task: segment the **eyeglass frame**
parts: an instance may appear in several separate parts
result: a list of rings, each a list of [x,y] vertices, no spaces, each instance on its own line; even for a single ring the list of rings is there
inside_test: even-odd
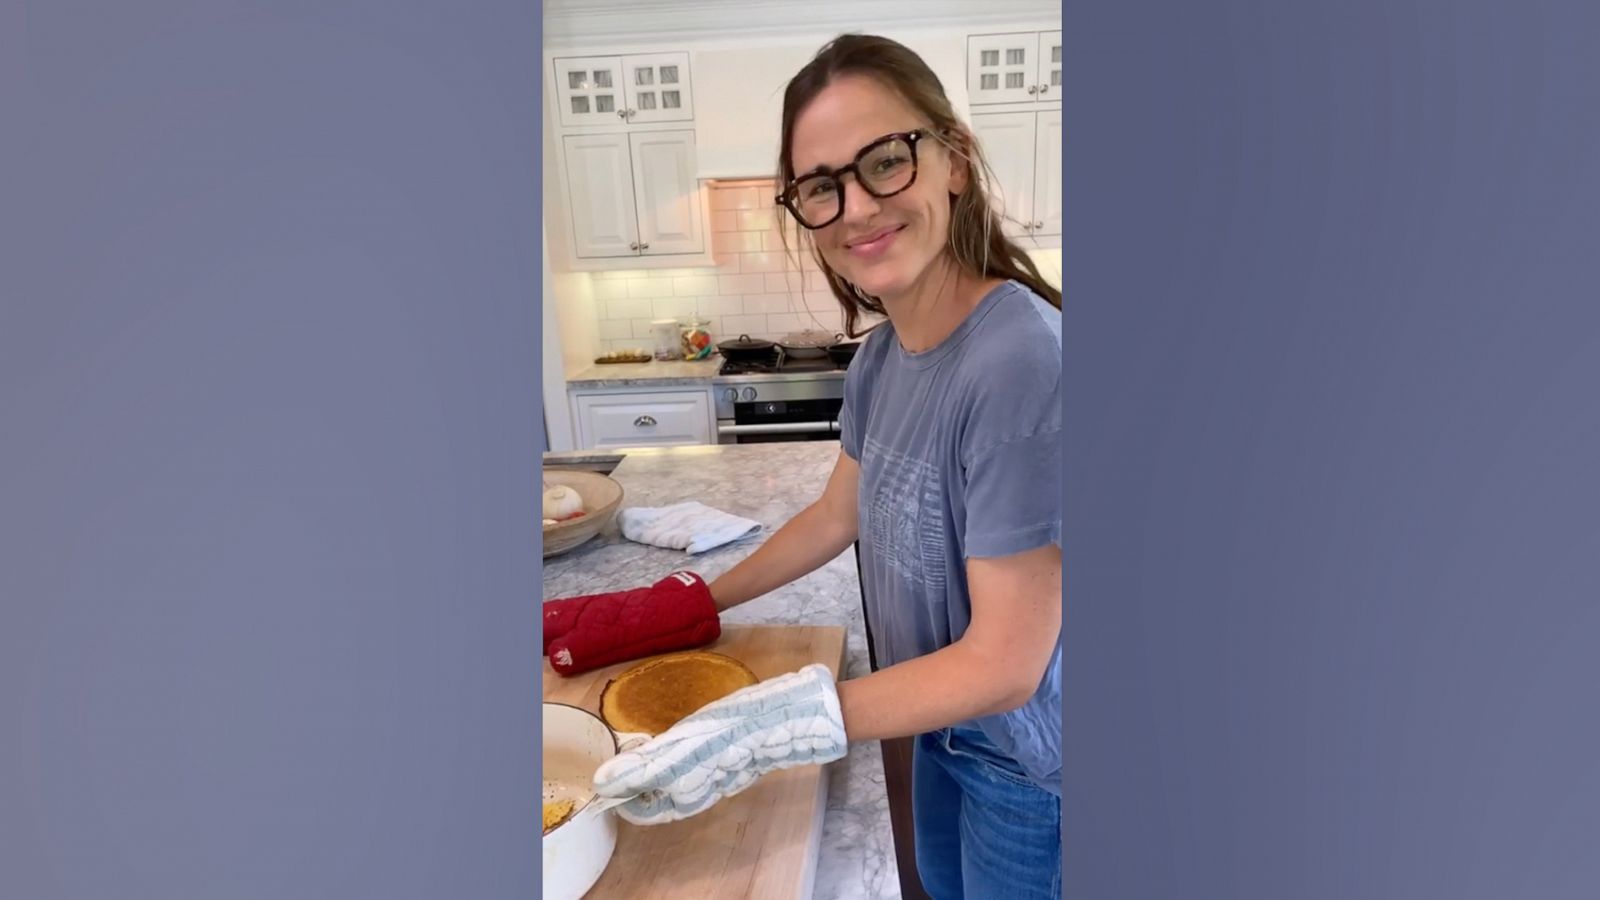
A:
[[[932,133],[927,129],[916,129],[906,132],[899,132],[883,135],[864,146],[849,164],[831,171],[814,171],[790,181],[783,192],[775,198],[775,202],[789,211],[799,225],[813,231],[829,226],[843,216],[845,210],[843,174],[853,174],[855,182],[869,195],[877,199],[885,199],[896,195],[908,189],[915,183],[919,169],[917,151],[917,144]],[[903,141],[908,145],[912,167],[911,178],[902,186],[886,193],[876,192],[861,176],[858,166],[869,153],[882,145],[895,140]],[[825,222],[815,225],[808,224],[789,197],[801,182],[815,178],[827,178],[834,183],[839,198],[836,213]]]

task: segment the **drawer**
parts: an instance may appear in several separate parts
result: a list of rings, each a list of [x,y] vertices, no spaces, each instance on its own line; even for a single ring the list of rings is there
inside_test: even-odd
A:
[[[676,391],[671,392],[579,394],[575,396],[575,407],[583,444],[587,448],[694,445],[715,443],[715,431],[710,394],[706,391]]]

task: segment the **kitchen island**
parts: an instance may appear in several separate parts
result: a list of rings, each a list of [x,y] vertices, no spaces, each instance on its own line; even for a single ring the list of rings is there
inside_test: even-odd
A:
[[[696,556],[635,543],[622,538],[614,521],[602,534],[570,552],[544,561],[543,593],[550,598],[626,589],[648,584],[679,568],[696,571],[709,581],[732,567],[821,493],[840,451],[836,440],[630,449],[611,475],[625,488],[624,506],[659,506],[691,499],[763,523],[762,533]],[[853,744],[847,757],[831,766],[814,896],[818,900],[875,900],[900,896],[882,760],[877,742]],[[845,677],[859,677],[869,672],[859,581],[853,553],[848,550],[813,573],[723,614],[724,624],[841,625],[847,629]]]

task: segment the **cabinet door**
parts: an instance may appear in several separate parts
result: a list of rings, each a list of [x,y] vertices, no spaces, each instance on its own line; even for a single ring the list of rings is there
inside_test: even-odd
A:
[[[638,236],[628,135],[621,133],[570,135],[563,138],[575,253],[580,258],[638,256]]]
[[[630,123],[688,121],[693,118],[687,53],[664,53],[623,57],[622,64],[628,112],[627,119]]]
[[[556,92],[560,123],[565,126],[619,124],[624,120],[625,98],[621,57],[587,57],[554,59]]]
[[[973,105],[1033,101],[1038,87],[1036,58],[1040,44],[1037,31],[1011,34],[969,36],[967,67],[969,102]]]
[[[623,394],[594,393],[577,395],[575,401],[582,438],[585,448],[604,448],[714,444],[710,395],[704,390]]]
[[[1038,51],[1038,85],[1040,86],[1039,99],[1060,99],[1062,64],[1061,60],[1062,48],[1061,31],[1040,33]]]
[[[1007,234],[1016,237],[1032,234],[1037,113],[1031,112],[973,114],[970,118],[981,148],[997,180],[994,201],[999,207]]]
[[[628,135],[632,148],[633,190],[637,212],[640,249],[644,255],[664,255],[702,252],[704,243],[699,192],[696,176],[694,131],[672,131],[668,132],[638,132]]]
[[[1060,235],[1062,227],[1063,184],[1062,179],[1063,158],[1062,153],[1062,111],[1054,110],[1037,113],[1033,209],[1034,235]]]

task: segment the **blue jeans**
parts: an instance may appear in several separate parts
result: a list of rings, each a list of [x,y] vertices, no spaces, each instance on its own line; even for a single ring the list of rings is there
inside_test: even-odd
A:
[[[1058,900],[1061,896],[1061,862],[1060,798],[1028,781],[1019,765],[999,752],[981,731],[943,729],[917,736],[913,757],[913,811],[917,870],[925,890],[935,900]]]

